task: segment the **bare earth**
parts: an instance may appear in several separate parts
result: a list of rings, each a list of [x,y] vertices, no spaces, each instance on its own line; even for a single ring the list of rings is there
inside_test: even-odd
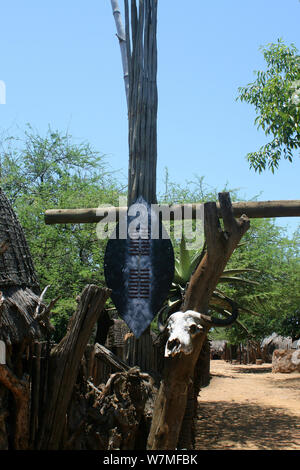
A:
[[[196,437],[196,449],[201,450],[300,450],[300,373],[283,374],[271,372],[271,364],[253,365],[233,365],[221,360],[212,360],[210,368],[211,376],[210,384],[200,391]]]

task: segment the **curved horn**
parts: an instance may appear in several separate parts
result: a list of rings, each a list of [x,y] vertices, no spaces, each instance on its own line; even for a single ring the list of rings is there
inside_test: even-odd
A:
[[[160,332],[161,333],[163,333],[164,332],[166,328],[166,324],[163,323],[163,315],[165,308],[166,310],[166,305],[159,310],[157,317],[157,325]]]
[[[212,317],[206,315],[202,315],[202,317],[204,321],[208,326],[213,327],[223,327],[228,326],[235,322],[237,320],[238,314],[238,307],[236,303],[229,298],[225,296],[223,296],[226,301],[231,305],[231,310],[232,310],[231,314],[228,318],[224,319]]]

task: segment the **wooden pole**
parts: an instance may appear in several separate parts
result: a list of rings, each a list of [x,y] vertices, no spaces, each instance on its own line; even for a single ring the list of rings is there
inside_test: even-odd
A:
[[[126,98],[127,102],[128,107],[129,91],[129,81],[128,66],[128,62],[126,42],[126,37],[124,28],[122,23],[120,10],[118,0],[111,0],[111,4],[116,26],[117,32],[116,34],[118,38],[119,42],[122,62],[124,81]]]
[[[128,198],[128,207],[136,200],[138,196],[142,196],[149,203],[156,203],[156,173],[157,151],[157,111],[158,105],[157,82],[157,44],[156,37],[157,15],[157,0],[139,0],[139,7],[137,8],[136,0],[131,0],[131,37],[130,39],[129,10],[128,0],[125,0],[125,25],[129,81],[128,112],[129,132],[128,136],[129,144]]]
[[[242,214],[246,214],[248,218],[262,218],[285,217],[300,217],[300,200],[280,200],[276,201],[235,202],[232,203],[233,216],[239,218]],[[116,215],[116,221],[121,216],[125,216],[127,212],[127,207],[109,207],[101,209],[94,208],[80,209],[50,209],[45,212],[45,223],[49,225],[53,224],[80,223],[96,223],[102,220],[108,215]],[[170,221],[177,215],[181,217],[196,219],[197,213],[199,210],[200,204],[171,205]],[[157,206],[162,209],[163,219],[165,219],[165,209],[169,206],[163,205]],[[220,219],[221,213],[219,202],[217,203],[217,214]],[[183,208],[191,209],[186,211],[186,215]]]

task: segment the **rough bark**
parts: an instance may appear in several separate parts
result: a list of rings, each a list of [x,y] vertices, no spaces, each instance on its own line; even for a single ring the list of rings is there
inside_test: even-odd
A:
[[[147,446],[148,450],[169,450],[176,449],[182,422],[186,410],[188,386],[192,383],[194,372],[194,368],[201,350],[205,337],[203,334],[194,344],[193,352],[189,355],[182,355],[172,358],[165,358],[165,365],[163,377],[155,403],[151,427],[148,439]]]
[[[219,279],[222,274],[231,255],[242,237],[251,225],[246,215],[242,215],[239,220],[234,219],[229,193],[220,193],[219,198],[220,208],[224,226],[224,230],[222,230],[218,217],[216,203],[213,202],[205,203],[204,208],[204,226],[207,249],[206,253],[191,278],[185,296],[183,306],[183,311],[190,310],[206,313],[208,309],[209,301]]]
[[[108,349],[106,348],[102,345],[96,343],[94,348],[95,350],[94,352],[95,356],[100,358],[106,363],[110,366],[116,371],[123,371],[123,372],[129,369],[130,367],[127,363],[123,361],[114,354]]]
[[[178,448],[187,449],[194,449],[195,441],[196,424],[198,404],[198,397],[200,389],[208,385],[210,380],[210,344],[207,338],[205,338],[197,361],[194,370],[194,376],[188,388],[187,397],[187,403],[182,423],[178,441]]]
[[[47,391],[48,400],[47,405],[43,419],[42,429],[38,447],[42,449],[59,449],[61,439],[65,422],[65,417],[72,393],[76,380],[79,367],[84,351],[93,328],[110,294],[110,290],[92,285],[87,285],[80,298],[77,309],[71,320],[68,333],[57,346],[55,346],[51,352],[49,363],[49,379]]]
[[[204,225],[207,251],[191,278],[186,293],[183,305],[183,311],[190,310],[206,313],[208,309],[209,300],[232,253],[243,235],[249,227],[249,219],[244,215],[237,221],[233,215],[229,193],[219,193],[219,199],[225,231],[221,229],[218,217],[216,203],[206,203],[204,213],[205,221]],[[180,431],[186,408],[189,383],[194,380],[194,369],[202,347],[205,341],[208,329],[194,338],[193,350],[191,354],[165,359],[165,368],[163,377],[155,404],[152,423],[148,441],[148,449],[176,449]]]

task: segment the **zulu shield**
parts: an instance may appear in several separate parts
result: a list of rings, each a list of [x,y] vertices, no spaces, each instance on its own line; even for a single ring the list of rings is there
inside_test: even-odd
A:
[[[159,221],[158,216],[141,196],[130,208],[126,220],[119,223],[107,245],[104,262],[106,283],[112,290],[112,299],[119,313],[137,338],[139,337],[151,322],[167,297],[174,276],[174,258],[172,245],[163,226]],[[126,238],[121,239],[120,226],[127,225]],[[137,215],[129,215],[137,212]]]

